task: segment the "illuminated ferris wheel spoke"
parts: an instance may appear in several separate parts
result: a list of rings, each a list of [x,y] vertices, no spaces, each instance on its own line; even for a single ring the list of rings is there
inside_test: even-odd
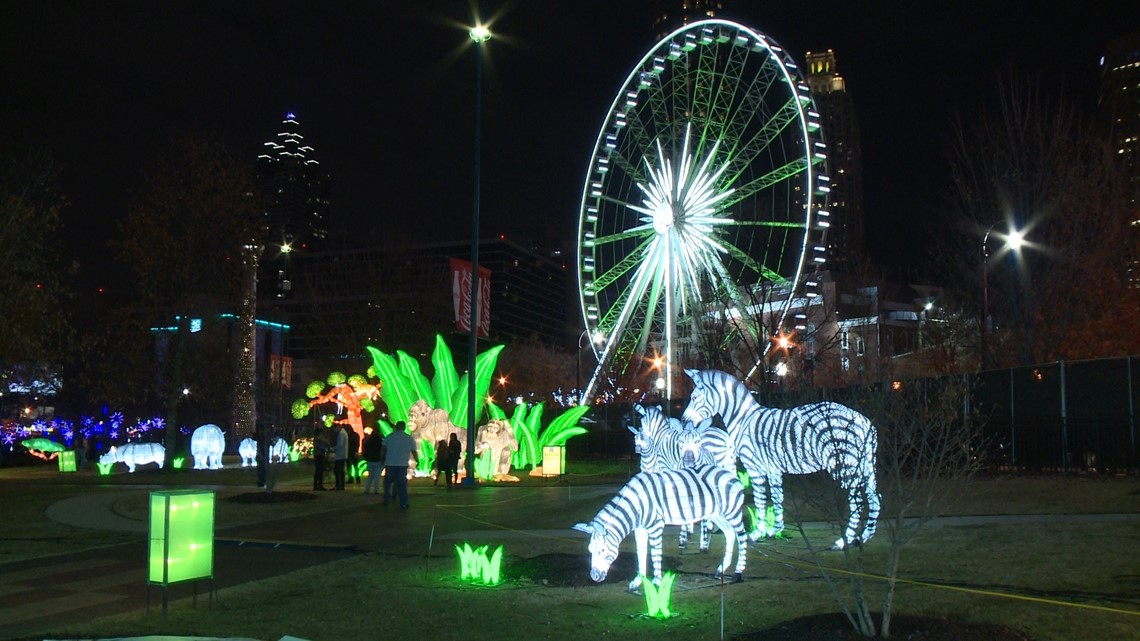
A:
[[[811,99],[781,49],[761,34],[729,21],[709,20],[685,26],[663,39],[636,64],[617,94],[603,123],[590,163],[579,222],[579,282],[586,328],[604,335],[597,368],[583,396],[588,398],[606,371],[639,371],[650,348],[665,358],[666,396],[671,394],[677,342],[691,340],[708,305],[723,298],[738,319],[745,313],[750,290],[768,282],[799,283],[809,236],[822,233],[809,225],[824,188],[814,185],[813,154],[819,148],[818,123],[807,118]],[[740,334],[755,344],[756,329],[740,328]],[[774,319],[776,325],[782,323],[786,308]]]

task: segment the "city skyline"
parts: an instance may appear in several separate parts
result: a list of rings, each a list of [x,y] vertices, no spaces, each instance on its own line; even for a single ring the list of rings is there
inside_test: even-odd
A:
[[[220,132],[235,157],[254,159],[288,112],[294,112],[332,180],[330,228],[368,234],[381,243],[461,239],[470,235],[475,65],[463,28],[469,2],[440,2],[392,6],[244,3],[122,3],[109,6],[18,3],[4,5],[5,24],[21,26],[3,40],[0,72],[12,91],[0,111],[9,127],[0,139],[0,153],[47,148],[62,171],[58,189],[70,200],[63,240],[90,279],[111,259],[99,241],[108,238],[134,192],[143,188],[147,170],[170,139],[190,132]],[[1098,58],[1111,38],[1140,29],[1140,9],[1103,3],[1082,7],[1035,7],[1027,3],[922,8],[879,6],[853,8],[837,2],[799,6],[769,6],[737,1],[723,13],[778,40],[801,64],[807,51],[834,50],[858,114],[863,150],[867,246],[879,262],[911,268],[919,258],[926,221],[937,218],[948,184],[942,168],[951,113],[968,109],[994,95],[999,71],[1010,65],[1062,87],[1091,114],[1099,81]],[[649,2],[483,3],[496,35],[488,47],[484,113],[481,235],[554,242],[573,239],[586,165],[603,116],[628,72],[654,43]]]

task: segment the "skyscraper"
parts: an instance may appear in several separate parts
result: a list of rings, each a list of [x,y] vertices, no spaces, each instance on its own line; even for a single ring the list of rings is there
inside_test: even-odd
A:
[[[1106,125],[1110,142],[1126,164],[1131,182],[1130,205],[1134,211],[1134,220],[1140,220],[1140,32],[1110,40],[1107,53],[1103,59],[1099,110],[1103,121]]]
[[[858,124],[852,98],[846,87],[843,77],[838,74],[834,51],[828,50],[821,53],[808,52],[806,56],[807,70],[806,79],[821,117],[821,124],[828,149],[831,223],[827,236],[828,262],[830,269],[841,272],[848,272],[857,267],[864,256],[862,164]]]
[[[282,122],[280,132],[271,140],[265,143],[263,151],[257,158],[257,174],[264,204],[264,224],[268,232],[267,243],[274,244],[290,243],[296,246],[318,242],[328,236],[327,219],[329,208],[329,178],[315,158],[312,147],[306,144],[297,117],[290,111]]]

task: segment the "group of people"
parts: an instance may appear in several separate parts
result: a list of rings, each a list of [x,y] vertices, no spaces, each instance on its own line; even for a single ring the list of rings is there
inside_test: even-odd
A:
[[[389,500],[398,499],[401,510],[409,507],[407,482],[409,461],[418,462],[419,458],[415,441],[407,432],[406,423],[400,420],[393,427],[392,433],[386,438],[377,430],[372,430],[364,439],[359,448],[361,457],[365,463],[367,472],[363,490],[364,494],[379,494],[381,473],[383,469],[383,505],[387,505]],[[333,458],[334,486],[332,490],[343,490],[346,482],[346,470],[352,463],[358,448],[352,431],[341,427],[337,433],[334,444],[327,442],[318,434],[314,436],[314,490],[325,490],[324,482],[329,456]],[[456,435],[452,434],[449,441],[440,440],[436,445],[436,484],[440,476],[444,477],[448,488],[458,480],[458,463],[461,456],[462,446]]]
[[[458,483],[458,465],[462,452],[462,446],[455,433],[451,433],[448,441],[438,440],[435,449],[435,458],[436,476],[432,484],[438,485],[439,477],[443,476],[449,489],[453,483]]]

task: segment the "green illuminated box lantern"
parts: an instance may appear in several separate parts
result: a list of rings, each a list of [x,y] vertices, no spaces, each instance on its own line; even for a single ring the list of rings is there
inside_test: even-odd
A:
[[[213,578],[215,492],[200,490],[151,491],[149,513],[149,549],[148,582],[165,586],[180,582]]]
[[[60,473],[77,472],[76,452],[73,450],[65,450],[58,453],[58,465]]]
[[[565,447],[548,445],[543,447],[542,468],[542,476],[546,477],[553,476],[560,476],[565,474]]]

